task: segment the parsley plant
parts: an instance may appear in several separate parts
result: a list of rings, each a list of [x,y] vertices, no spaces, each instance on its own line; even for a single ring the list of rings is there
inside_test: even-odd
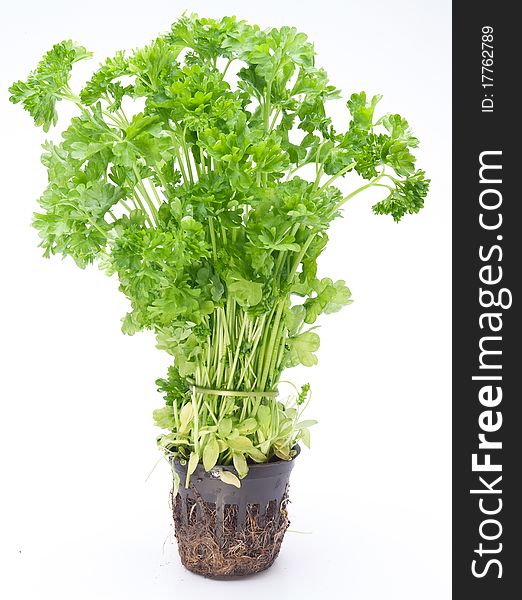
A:
[[[132,309],[123,319],[123,332],[130,334],[146,329],[155,331],[159,347],[174,356],[166,378],[157,381],[167,404],[154,413],[155,422],[167,432],[159,437],[159,445],[189,462],[189,475],[200,461],[208,471],[218,464],[233,464],[240,479],[248,473],[248,461],[265,462],[275,456],[290,460],[293,446],[301,440],[308,446],[310,421],[300,419],[310,395],[306,385],[290,404],[278,401],[273,395],[221,395],[215,391],[268,392],[276,390],[285,367],[316,365],[320,338],[314,328],[320,314],[334,312],[350,302],[350,292],[343,282],[317,276],[317,259],[326,246],[328,228],[346,202],[369,187],[381,187],[385,197],[372,208],[376,214],[390,214],[396,221],[421,209],[430,184],[410,151],[419,144],[401,115],[375,115],[379,96],[368,99],[364,91],[349,97],[346,131],[336,131],[326,111],[326,101],[340,97],[324,70],[316,66],[314,48],[305,35],[290,27],[264,30],[227,16],[219,21],[184,15],[147,47],[107,59],[77,94],[68,85],[73,63],[91,56],[84,48],[70,41],[55,44],[26,80],[11,85],[11,100],[22,105],[45,131],[57,123],[57,104],[64,100],[76,104],[78,113],[63,132],[60,144],[45,142],[42,160],[48,171],[49,183],[39,201],[41,210],[33,217],[45,255],[70,255],[82,269],[96,260],[110,275],[116,275]],[[335,184],[356,173],[367,182],[345,194]]]

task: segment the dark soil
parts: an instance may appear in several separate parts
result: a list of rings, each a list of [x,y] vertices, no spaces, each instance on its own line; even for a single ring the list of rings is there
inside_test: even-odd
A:
[[[234,504],[224,505],[222,528],[216,527],[216,505],[212,503],[187,499],[185,506],[179,493],[175,499],[171,497],[177,542],[182,564],[192,572],[214,578],[225,578],[250,575],[264,570],[271,566],[279,553],[283,537],[289,525],[286,507],[287,501],[286,494],[280,505],[273,500],[265,507],[260,508],[259,504],[247,504],[244,524],[237,528],[238,506]],[[186,519],[182,513],[187,510]]]

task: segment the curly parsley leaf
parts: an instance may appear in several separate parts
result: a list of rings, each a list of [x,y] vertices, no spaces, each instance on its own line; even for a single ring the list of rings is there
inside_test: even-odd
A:
[[[16,81],[9,89],[11,103],[21,103],[33,118],[36,126],[42,126],[46,133],[51,126],[57,123],[58,115],[56,109],[56,102],[64,98],[71,98],[71,93],[69,86],[70,72],[75,62],[92,57],[90,53],[83,47],[71,41],[67,40],[54,45],[50,51],[43,57],[34,71],[30,73],[26,81]]]

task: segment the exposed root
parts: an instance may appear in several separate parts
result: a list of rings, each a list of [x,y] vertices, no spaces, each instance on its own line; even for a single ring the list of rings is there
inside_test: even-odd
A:
[[[238,505],[230,504],[225,505],[223,515],[223,527],[221,531],[216,531],[216,504],[200,501],[190,501],[185,507],[179,495],[172,501],[176,535],[182,564],[190,571],[213,578],[243,576],[255,573],[270,567],[278,555],[284,535],[289,525],[286,507],[287,496],[278,507],[275,501],[269,502],[265,515],[260,517],[258,504],[251,504],[247,506],[245,522],[237,531]],[[186,518],[182,513],[187,510]]]

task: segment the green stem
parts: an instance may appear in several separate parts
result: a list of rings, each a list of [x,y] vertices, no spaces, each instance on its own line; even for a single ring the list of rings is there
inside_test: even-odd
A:
[[[279,358],[280,354],[282,355],[281,349],[282,347],[282,341],[285,337],[286,328],[285,323],[283,319],[281,319],[278,327],[277,334],[275,337],[275,341],[274,346],[271,352],[272,355],[269,366],[269,376],[273,378],[267,381],[270,388],[274,387],[276,383],[279,376]]]
[[[235,373],[236,367],[237,364],[245,330],[247,317],[243,312],[242,324],[238,338],[236,342],[236,350],[231,368],[230,367],[230,372],[227,384],[227,389],[231,389],[231,387]]]
[[[151,188],[156,199],[158,203],[158,209],[163,203],[163,199],[162,201],[155,186],[152,182],[151,184]]]
[[[190,156],[186,141],[186,127],[182,130],[178,126],[178,138],[183,154],[185,160],[186,174],[188,174],[188,181],[193,185],[194,181]]]
[[[346,173],[351,170],[355,167],[355,162],[349,164],[336,174],[328,179],[325,184],[320,187],[319,190],[321,191],[328,187],[329,186],[337,179],[342,176]]]
[[[304,167],[311,164],[313,164],[309,162],[306,162],[297,166],[292,170],[288,172],[286,176],[285,181],[288,181],[293,174]]]
[[[303,245],[300,251],[296,257],[290,271],[288,279],[288,283],[290,284],[293,282],[293,278],[297,270],[297,269],[310,245],[315,237],[316,233],[310,232],[309,237]]]
[[[209,219],[209,230],[211,241],[213,253],[214,261],[217,261],[217,252],[216,239],[213,224],[213,219],[211,216]]]
[[[257,329],[252,339],[252,346],[250,352],[246,361],[242,368],[240,376],[236,385],[239,388],[243,382],[249,370],[254,359],[257,358],[258,353],[258,349],[259,343],[264,332],[266,331],[265,324],[267,319],[265,314],[260,319],[257,325]],[[256,382],[254,380],[249,387],[252,389]]]
[[[132,210],[128,204],[122,199],[120,199],[119,202],[125,209],[129,214],[133,211]]]
[[[145,218],[148,223],[150,227],[153,227],[153,222],[152,222],[148,213],[145,209],[143,203],[142,203],[140,198],[135,189],[133,193],[133,198],[136,203],[138,204],[139,208],[144,214]]]
[[[327,140],[325,140],[321,143],[320,143],[316,152],[315,164],[316,166],[316,175],[313,186],[313,191],[317,190],[318,186],[319,186],[320,180],[324,171],[324,163],[326,158],[320,163],[320,157],[321,151]]]
[[[205,174],[206,172],[207,163],[203,149],[200,145],[199,148],[200,158],[200,162],[202,174]]]
[[[142,179],[135,164],[133,166],[133,170],[137,179],[136,187],[140,191],[152,214],[155,224],[158,225],[159,223],[157,208],[152,201],[145,187]]]
[[[267,87],[264,105],[264,118],[265,130],[269,133],[269,122],[271,111],[271,96],[272,80],[267,81]]]
[[[272,354],[274,349],[274,345],[279,331],[279,326],[284,306],[284,302],[279,299],[277,309],[272,326],[272,332],[264,359],[264,365],[262,375],[259,383],[260,389],[264,390],[270,370],[270,365],[272,361]]]
[[[114,115],[103,110],[101,111],[104,116],[109,119],[119,127],[120,129],[125,130],[128,124],[125,123]]]
[[[192,397],[193,414],[194,412],[193,419],[194,451],[199,455],[199,422],[198,407],[198,403],[196,399],[196,392],[192,390],[191,399]]]
[[[228,69],[231,64],[235,59],[234,58],[230,58],[226,64],[222,72],[222,78],[224,77]]]
[[[179,153],[176,149],[174,153],[182,176],[182,177],[185,184],[186,186],[189,182],[189,180],[185,170],[183,162]]]
[[[269,130],[271,132],[274,128],[277,119],[281,113],[281,109],[277,109],[271,122]]]
[[[375,185],[377,181],[378,181],[385,175],[382,173],[369,182],[369,183],[362,186],[358,188],[351,193],[346,196],[337,204],[335,208],[338,209],[348,201],[360,193],[369,188]]]
[[[394,188],[390,186],[385,184],[376,183],[375,182],[374,187],[381,187],[386,188],[390,191],[395,191],[395,188]]]

